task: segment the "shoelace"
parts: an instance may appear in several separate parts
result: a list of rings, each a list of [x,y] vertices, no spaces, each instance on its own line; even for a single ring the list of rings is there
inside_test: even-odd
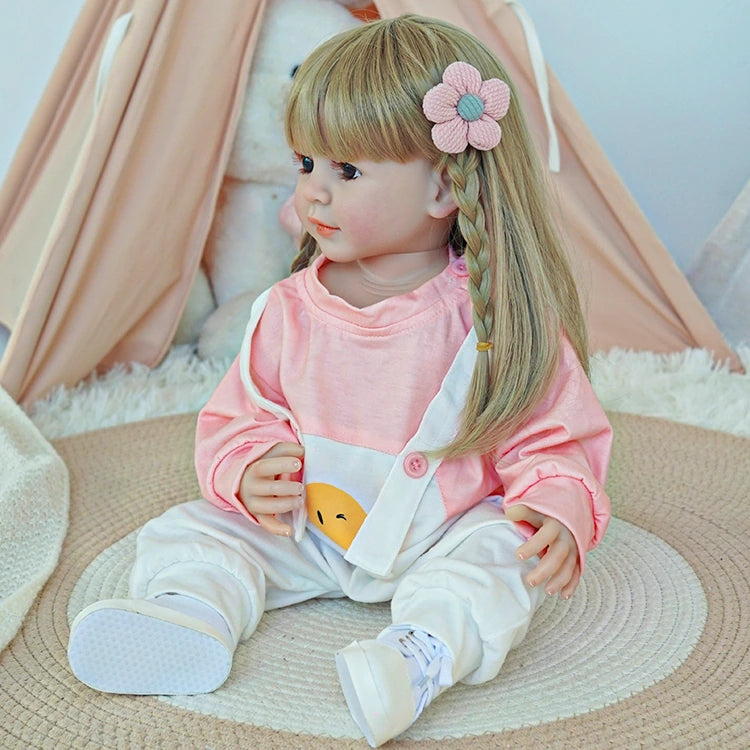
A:
[[[440,692],[442,688],[452,685],[452,660],[444,644],[440,641],[424,631],[405,628],[401,630],[394,629],[389,631],[383,640],[398,648],[405,657],[414,659],[422,675],[414,686],[419,693],[416,711],[417,716]]]

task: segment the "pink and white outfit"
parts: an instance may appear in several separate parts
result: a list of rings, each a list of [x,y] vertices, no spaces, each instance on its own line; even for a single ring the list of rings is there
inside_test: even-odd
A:
[[[366,602],[391,600],[393,621],[419,627],[445,642],[453,658],[453,681],[480,682],[495,677],[509,649],[520,642],[543,592],[522,581],[536,561],[518,562],[514,553],[528,531],[506,519],[502,508],[518,502],[563,522],[574,534],[583,568],[586,552],[600,541],[609,519],[609,501],[603,489],[611,444],[611,428],[568,341],[562,338],[559,370],[541,406],[517,433],[489,455],[439,461],[429,451],[448,443],[455,433],[477,351],[463,259],[453,259],[444,271],[414,291],[359,310],[327,292],[317,276],[326,259],[319,257],[311,267],[275,285],[256,303],[241,352],[199,416],[196,439],[196,468],[204,499],[174,507],[146,525],[139,536],[137,559],[131,579],[131,596],[146,597],[174,591],[202,600],[222,613],[236,642],[252,633],[264,611],[316,597],[347,597]],[[291,519],[295,538],[277,537],[262,530],[238,499],[243,470],[279,442],[300,441],[305,446],[303,481],[308,505]]]

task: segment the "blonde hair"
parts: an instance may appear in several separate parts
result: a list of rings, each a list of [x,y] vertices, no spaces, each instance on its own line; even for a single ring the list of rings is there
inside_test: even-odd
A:
[[[478,353],[458,435],[441,453],[449,457],[491,451],[526,420],[544,397],[557,368],[561,332],[569,338],[584,368],[588,371],[586,326],[569,264],[550,209],[549,192],[511,80],[494,54],[471,34],[446,22],[410,15],[365,24],[335,37],[316,49],[297,71],[287,107],[286,134],[291,147],[301,153],[316,153],[337,159],[405,162],[424,157],[449,177],[458,209],[451,237],[454,249],[466,257],[477,340],[492,342],[490,351]],[[489,151],[468,150],[455,156],[439,152],[431,140],[431,125],[422,113],[422,99],[428,90],[440,82],[446,65],[459,60],[473,64],[485,78],[500,78],[511,86],[511,106],[502,121],[501,144]],[[315,240],[306,233],[292,270],[305,268],[319,252]]]

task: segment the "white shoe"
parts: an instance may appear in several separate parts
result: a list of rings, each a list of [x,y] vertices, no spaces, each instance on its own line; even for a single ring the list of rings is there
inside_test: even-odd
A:
[[[339,678],[350,712],[370,745],[377,747],[400,734],[413,724],[426,706],[446,687],[453,684],[451,674],[452,659],[444,643],[425,632],[404,626],[392,626],[383,631],[375,640],[354,642],[336,654],[336,662]]]
[[[227,628],[223,631],[208,622],[151,600],[137,599],[115,599],[97,602],[84,609],[73,621],[68,648],[68,659],[75,676],[90,687],[103,692],[142,695],[179,695],[211,692],[224,683],[230,671],[234,649]]]

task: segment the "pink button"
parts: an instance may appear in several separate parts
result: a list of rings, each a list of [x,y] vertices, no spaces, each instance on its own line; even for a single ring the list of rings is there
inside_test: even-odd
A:
[[[404,461],[404,469],[406,474],[412,478],[421,478],[427,472],[428,464],[427,458],[421,452],[414,452],[407,455]]]
[[[453,260],[451,264],[451,267],[455,275],[460,277],[464,277],[468,276],[468,272],[467,263],[465,257],[461,256]]]

